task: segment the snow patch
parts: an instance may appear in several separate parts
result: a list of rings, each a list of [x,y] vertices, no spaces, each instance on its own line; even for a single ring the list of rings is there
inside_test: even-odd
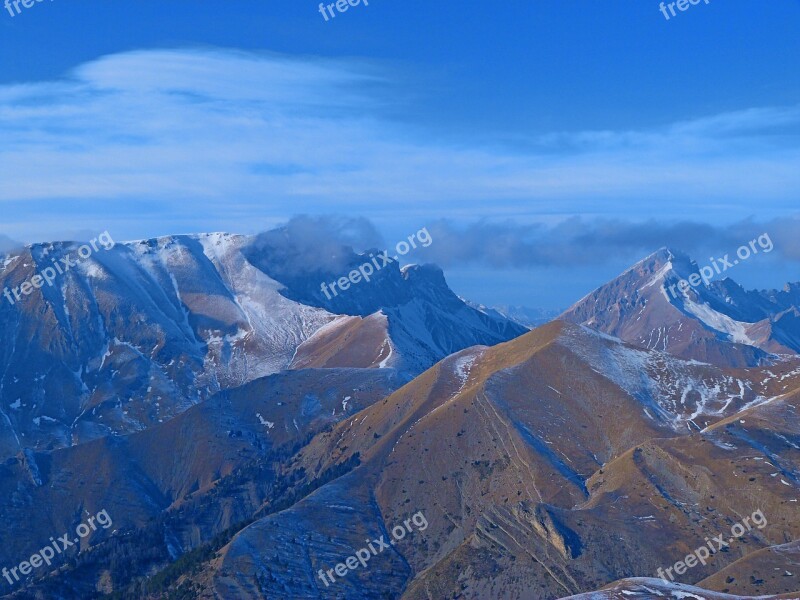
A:
[[[256,415],[260,423],[260,424],[265,426],[269,429],[271,429],[274,427],[274,423],[264,419],[260,413],[256,413]]]
[[[729,336],[730,340],[734,342],[752,346],[757,346],[757,342],[750,338],[747,332],[749,327],[753,324],[737,321],[728,316],[718,312],[713,309],[706,303],[699,304],[685,297],[684,306],[686,311],[696,317],[707,326],[717,331],[720,331]]]

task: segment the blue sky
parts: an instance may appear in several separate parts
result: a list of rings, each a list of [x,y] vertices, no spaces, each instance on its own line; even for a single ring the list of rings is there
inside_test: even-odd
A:
[[[282,223],[295,214],[367,216],[391,245],[429,223],[445,220],[451,228],[475,235],[488,230],[474,224],[502,224],[504,236],[531,236],[531,226],[554,228],[575,217],[592,232],[603,228],[630,234],[628,225],[640,223],[645,234],[638,248],[612,241],[608,249],[568,264],[510,260],[500,265],[463,253],[446,270],[456,291],[481,302],[563,307],[658,246],[676,239],[690,252],[728,253],[726,230],[754,232],[797,213],[800,172],[800,0],[709,0],[666,21],[653,0],[450,3],[373,0],[325,22],[313,1],[245,1],[45,0],[13,17],[0,11],[0,234],[24,241],[81,236],[84,232],[110,230],[118,240],[214,229],[251,233]],[[732,275],[750,285],[777,286],[797,273],[797,253],[793,247]],[[696,240],[656,225],[682,223],[710,225],[719,234]],[[552,243],[552,236],[533,236],[535,243]]]

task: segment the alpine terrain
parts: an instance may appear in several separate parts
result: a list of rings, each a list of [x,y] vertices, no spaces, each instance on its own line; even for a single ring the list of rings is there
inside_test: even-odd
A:
[[[2,586],[12,598],[443,599],[798,598],[800,589],[800,283],[778,291],[746,291],[728,278],[672,296],[668,287],[697,271],[697,265],[678,251],[661,249],[535,330],[535,310],[491,309],[458,298],[435,265],[392,265],[331,298],[320,287],[365,262],[353,249],[304,247],[281,232],[278,236],[192,235],[124,243],[97,254],[20,301],[0,306],[0,328],[7,342],[0,351],[0,479],[1,565],[12,566],[103,509],[114,525],[93,531],[50,565]],[[18,287],[53,259],[75,251],[75,243],[32,245],[2,258],[1,285]],[[679,561],[723,535],[726,542],[690,568]],[[764,518],[737,535],[729,532],[755,513]]]

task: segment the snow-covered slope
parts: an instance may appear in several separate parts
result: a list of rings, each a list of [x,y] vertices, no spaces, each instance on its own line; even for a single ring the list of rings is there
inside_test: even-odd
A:
[[[240,235],[212,234],[205,236],[177,236],[117,245],[110,250],[101,250],[58,278],[52,287],[46,286],[12,305],[4,301],[0,309],[0,330],[7,342],[0,351],[0,393],[5,451],[14,450],[14,446],[33,447],[69,445],[104,435],[129,433],[166,420],[222,388],[233,387],[287,367],[298,344],[334,317],[326,311],[292,302],[278,292],[281,286],[248,263],[240,251],[248,240]],[[76,253],[77,244],[62,243],[31,246],[0,273],[2,286],[17,286],[47,266],[53,259]]]
[[[746,376],[737,377],[729,370],[692,360],[679,359],[665,352],[633,347],[620,340],[592,330],[585,326],[579,329],[567,329],[558,342],[585,359],[592,371],[604,376],[641,402],[648,417],[665,422],[678,431],[700,430],[712,421],[766,401],[775,387],[764,387],[772,378],[755,369]],[[796,372],[790,372],[787,378],[796,378]]]

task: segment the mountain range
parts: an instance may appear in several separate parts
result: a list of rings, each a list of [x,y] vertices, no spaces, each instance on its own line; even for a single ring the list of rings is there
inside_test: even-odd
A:
[[[296,366],[391,367],[408,380],[451,353],[476,344],[494,344],[523,334],[525,328],[507,320],[471,309],[449,290],[438,268],[389,265],[373,283],[327,304],[309,292],[334,276],[320,269],[294,277],[289,288],[267,274],[278,250],[258,245],[256,237],[210,234],[197,236],[176,236],[122,244],[95,254],[17,303],[0,302],[0,328],[6,341],[0,351],[0,458],[11,456],[23,449],[52,450],[108,436],[132,433],[166,421],[217,393]],[[1,288],[16,288],[54,261],[77,254],[78,243],[37,244],[4,258],[0,279]]]
[[[0,352],[0,467],[1,565],[17,565],[62,531],[70,531],[88,515],[106,509],[114,524],[81,540],[81,552],[2,591],[16,598],[509,598],[726,598],[800,596],[800,354],[800,283],[778,291],[746,291],[728,278],[672,294],[668,288],[699,270],[695,262],[675,250],[661,249],[543,325],[531,311],[475,305],[453,294],[437,266],[390,264],[373,277],[330,299],[320,287],[362,264],[368,255],[346,247],[310,249],[279,236],[204,234],[125,243],[93,256],[15,305],[0,305],[0,329],[8,343]],[[747,531],[707,561],[666,582],[655,575],[755,511],[761,509],[768,525]],[[33,245],[1,259],[0,285],[19,286],[51,260],[76,251],[74,242]],[[420,512],[428,523],[329,584],[318,576]]]

